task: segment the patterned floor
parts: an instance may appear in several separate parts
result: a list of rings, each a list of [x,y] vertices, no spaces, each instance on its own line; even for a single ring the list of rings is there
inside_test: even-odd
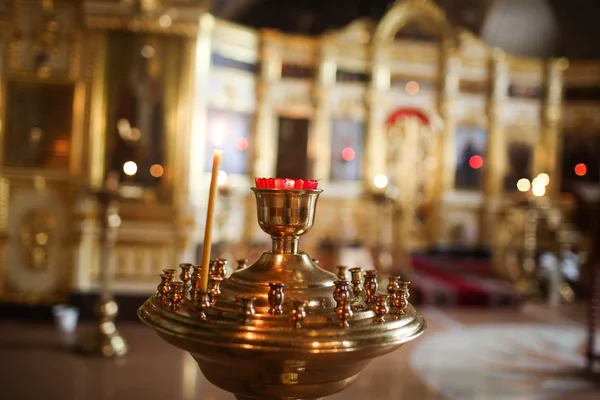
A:
[[[584,358],[581,352],[586,333],[581,326],[538,324],[499,324],[477,325],[436,333],[425,338],[417,344],[411,355],[411,365],[423,382],[449,399],[476,399],[483,398],[491,400],[516,399],[540,400],[559,398],[570,398],[570,394],[587,395],[600,399],[600,393],[596,391],[593,383],[586,379],[581,372],[584,368]]]
[[[516,400],[600,400],[600,389],[594,390],[590,382],[581,378],[582,361],[580,348],[583,336],[581,324],[585,315],[582,307],[567,307],[552,309],[540,306],[517,309],[440,309],[421,307],[421,311],[428,321],[428,330],[422,337],[397,351],[375,360],[366,369],[355,384],[343,392],[327,398],[327,400],[497,400],[501,399]],[[119,323],[120,330],[130,344],[130,352],[124,359],[112,360],[82,357],[67,350],[64,346],[66,337],[60,335],[51,325],[1,322],[0,327],[0,400],[129,400],[133,399],[156,400],[233,400],[233,396],[222,391],[206,381],[189,355],[165,343],[153,332],[140,324]]]

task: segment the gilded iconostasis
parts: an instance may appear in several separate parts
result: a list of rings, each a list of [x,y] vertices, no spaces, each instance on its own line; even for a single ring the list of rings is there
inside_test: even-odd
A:
[[[573,182],[600,183],[600,97],[600,63],[545,55],[519,56],[483,41],[494,26],[466,24],[441,1],[400,0],[369,18],[358,18],[332,30],[312,25],[301,34],[225,21],[198,1],[55,1],[15,0],[7,3],[2,15],[2,62],[0,220],[2,259],[0,263],[0,297],[13,301],[54,302],[73,292],[96,291],[102,238],[102,203],[98,199],[108,175],[119,176],[120,231],[109,265],[114,289],[128,294],[154,291],[154,275],[180,261],[196,259],[203,242],[206,204],[215,135],[224,136],[213,251],[233,260],[246,253],[251,258],[266,239],[255,224],[255,205],[249,191],[255,177],[277,176],[319,180],[323,191],[314,232],[303,240],[303,247],[333,265],[339,251],[349,244],[388,255],[385,263],[404,263],[407,254],[442,249],[507,251],[511,245],[498,233],[506,224],[506,212],[524,196],[544,197],[566,222],[574,205],[569,195]],[[531,190],[545,178],[541,196]],[[35,283],[43,275],[49,284]],[[375,265],[383,258],[373,255]]]

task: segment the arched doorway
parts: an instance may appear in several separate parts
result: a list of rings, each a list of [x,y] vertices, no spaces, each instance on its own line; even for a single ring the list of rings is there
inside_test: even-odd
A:
[[[425,249],[429,247],[432,242],[432,232],[435,220],[435,195],[439,181],[437,174],[438,163],[436,157],[436,151],[438,147],[440,128],[439,124],[433,122],[429,115],[422,110],[415,108],[403,107],[395,110],[389,114],[385,122],[386,141],[387,145],[385,154],[386,166],[386,174],[389,180],[388,192],[390,197],[395,200],[395,210],[393,222],[394,243],[404,250]]]
[[[454,139],[456,124],[452,106],[458,94],[458,72],[459,61],[456,55],[457,42],[450,25],[442,12],[433,2],[426,0],[397,1],[379,23],[372,38],[371,49],[371,83],[369,93],[369,122],[367,140],[367,152],[371,163],[367,167],[367,177],[372,183],[380,173],[390,174],[389,186],[396,186],[398,191],[397,211],[394,220],[394,238],[392,248],[399,261],[411,251],[429,249],[437,246],[441,229],[439,211],[443,194],[454,187]],[[420,69],[419,61],[415,59],[410,60],[416,71],[408,76],[399,66],[414,48],[422,49],[437,68],[426,72]]]

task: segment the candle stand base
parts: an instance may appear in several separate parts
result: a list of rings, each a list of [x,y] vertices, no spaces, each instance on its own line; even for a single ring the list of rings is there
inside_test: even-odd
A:
[[[220,283],[208,308],[192,300],[191,293],[183,293],[184,300],[174,306],[167,302],[175,296],[157,292],[138,309],[138,316],[167,342],[190,353],[209,382],[234,395],[239,400],[317,400],[341,391],[354,382],[373,358],[392,352],[424,332],[427,323],[408,302],[408,282],[395,283],[399,278],[390,279],[390,285],[381,287],[386,293],[378,292],[377,275],[371,271],[365,285],[360,272],[352,279],[358,283],[353,291],[350,282],[338,279],[336,275],[319,268],[306,253],[298,251],[298,238],[312,227],[319,190],[271,189],[252,188],[256,196],[259,226],[273,239],[272,251],[265,251],[253,265],[236,271],[228,278],[210,279]],[[183,285],[172,282],[173,292]],[[394,301],[399,295],[403,301]]]
[[[94,355],[104,357],[113,357],[125,355],[128,351],[128,346],[123,337],[119,334],[114,321],[118,313],[118,305],[111,296],[99,299],[96,310],[99,320],[93,329],[82,336],[75,349],[79,353],[87,355]]]
[[[278,399],[271,399],[259,398],[257,397],[253,398],[235,395],[236,399],[239,400],[280,400]],[[325,399],[322,397],[318,397],[320,398],[311,398],[293,399],[296,400],[321,400]]]

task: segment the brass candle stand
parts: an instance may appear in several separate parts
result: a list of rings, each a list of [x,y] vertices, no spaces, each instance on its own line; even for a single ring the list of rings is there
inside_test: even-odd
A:
[[[193,279],[187,291],[187,282],[178,282],[164,273],[157,292],[138,309],[138,316],[167,342],[190,353],[195,359],[206,378],[215,385],[234,394],[237,399],[317,399],[340,391],[356,380],[359,374],[372,359],[395,350],[421,334],[426,329],[426,322],[408,302],[408,284],[394,277],[388,286],[382,285],[380,294],[376,273],[371,273],[363,279],[362,270],[352,270],[352,283],[316,266],[308,254],[298,251],[299,237],[309,231],[314,221],[317,199],[322,190],[266,189],[252,188],[256,196],[259,226],[272,237],[272,250],[264,252],[257,262],[248,267],[239,269],[226,278],[222,275],[223,269],[209,266],[215,279],[207,294],[198,287],[198,279]]]
[[[95,312],[98,319],[95,325],[91,330],[81,337],[76,346],[75,350],[81,353],[91,355],[97,355],[105,357],[124,356],[128,351],[128,345],[117,329],[115,323],[118,312],[118,305],[114,297],[111,286],[110,260],[116,244],[118,232],[121,224],[121,219],[119,213],[118,181],[114,173],[110,173],[105,186],[96,195],[104,211],[102,229],[103,239],[100,257],[99,297],[95,307]]]

